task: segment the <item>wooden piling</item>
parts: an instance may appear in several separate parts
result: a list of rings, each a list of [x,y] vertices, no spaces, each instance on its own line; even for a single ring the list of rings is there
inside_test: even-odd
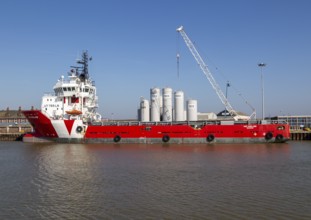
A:
[[[295,140],[299,141],[306,140],[311,140],[311,131],[297,130],[291,130],[290,132],[291,136],[291,140]]]

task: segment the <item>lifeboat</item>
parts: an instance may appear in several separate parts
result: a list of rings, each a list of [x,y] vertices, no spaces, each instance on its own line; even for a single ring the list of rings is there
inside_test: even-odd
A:
[[[74,109],[73,110],[67,111],[66,112],[67,114],[72,115],[78,115],[82,114],[82,111]]]

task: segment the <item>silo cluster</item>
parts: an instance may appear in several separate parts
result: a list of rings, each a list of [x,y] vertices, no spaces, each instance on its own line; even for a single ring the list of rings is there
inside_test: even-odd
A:
[[[167,87],[162,89],[158,88],[150,88],[150,101],[146,99],[141,99],[140,103],[139,116],[139,120],[143,122],[158,122],[162,121],[166,122],[175,121],[197,121],[197,100],[188,100],[186,104],[186,111],[185,108],[185,104],[184,95],[183,91],[177,91],[173,93],[172,88]]]

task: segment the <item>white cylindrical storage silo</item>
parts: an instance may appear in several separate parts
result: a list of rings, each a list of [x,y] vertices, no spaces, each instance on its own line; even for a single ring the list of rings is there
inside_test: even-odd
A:
[[[172,98],[172,89],[170,88],[163,88],[162,92],[163,104],[163,121],[172,121],[172,111],[173,107]]]
[[[174,116],[175,121],[184,121],[184,93],[181,91],[176,91],[174,95],[174,105],[175,109],[174,113],[175,117]]]
[[[151,89],[150,90],[151,109],[151,118],[150,116],[151,121],[155,121],[156,122],[160,121],[160,112],[161,98],[160,89],[158,88],[153,88]]]
[[[197,100],[188,100],[187,103],[187,120],[190,121],[197,121]]]
[[[149,101],[145,99],[143,99],[142,101],[141,99],[140,106],[140,119],[142,122],[146,122],[150,121],[150,114]]]

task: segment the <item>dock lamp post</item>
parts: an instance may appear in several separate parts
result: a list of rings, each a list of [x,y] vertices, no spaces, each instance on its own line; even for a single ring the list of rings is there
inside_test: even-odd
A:
[[[266,64],[264,63],[259,63],[258,66],[260,67],[261,71],[261,84],[262,100],[262,119],[263,121],[265,117],[264,114],[264,87],[263,76],[263,72],[262,70],[264,66],[265,68]]]

